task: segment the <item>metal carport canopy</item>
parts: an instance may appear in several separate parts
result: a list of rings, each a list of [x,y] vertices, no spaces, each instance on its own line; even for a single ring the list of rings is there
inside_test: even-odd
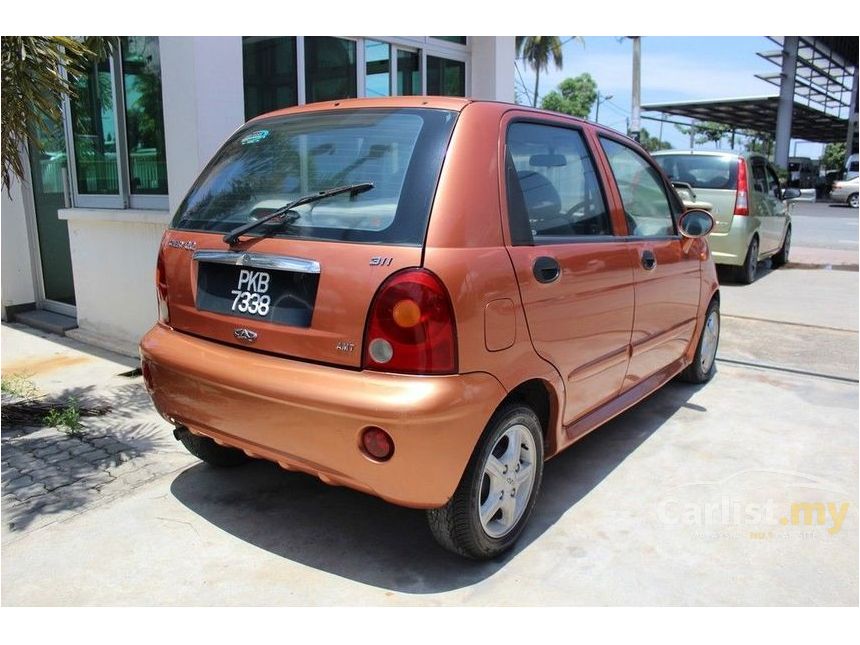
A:
[[[712,121],[722,123],[738,130],[750,130],[773,135],[776,130],[777,113],[779,96],[762,96],[642,105],[643,110],[687,117],[702,121]],[[809,141],[826,143],[844,141],[848,125],[848,121],[806,106],[795,101],[793,110],[792,129],[792,137]]]

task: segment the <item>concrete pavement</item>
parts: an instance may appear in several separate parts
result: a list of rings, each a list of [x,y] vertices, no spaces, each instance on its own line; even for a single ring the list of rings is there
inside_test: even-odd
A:
[[[3,543],[3,602],[7,605],[447,605],[853,605],[857,603],[857,387],[851,384],[721,365],[714,383],[702,389],[674,383],[548,463],[542,492],[532,521],[515,552],[500,562],[470,563],[440,550],[431,539],[420,511],[401,509],[347,489],[331,488],[312,478],[282,471],[269,463],[254,463],[232,470],[218,470],[199,464],[155,481],[118,500],[63,522]],[[805,516],[792,519],[792,503],[830,504],[835,513],[805,525]]]
[[[816,203],[795,203],[792,208],[792,224],[793,230],[790,263],[796,266],[830,266],[839,267],[850,266],[856,271],[858,264],[858,211],[844,205],[825,202]]]
[[[36,384],[56,397],[75,390],[94,402],[112,402],[113,414],[85,420],[92,435],[107,435],[138,450],[127,462],[139,476],[117,477],[98,460],[95,469],[110,478],[76,490],[68,507],[26,505],[9,493],[9,456],[26,449],[15,443],[32,437],[59,443],[65,436],[55,430],[3,432],[2,604],[6,605],[447,605],[856,605],[858,601],[858,502],[857,273],[779,269],[749,287],[723,286],[723,325],[717,377],[704,388],[672,383],[549,462],[535,514],[515,552],[495,563],[470,563],[440,550],[431,539],[422,514],[264,463],[251,463],[234,470],[216,470],[194,460],[172,438],[169,427],[149,406],[139,378],[118,376],[131,365],[119,357],[67,340],[3,325],[3,372],[33,368]]]

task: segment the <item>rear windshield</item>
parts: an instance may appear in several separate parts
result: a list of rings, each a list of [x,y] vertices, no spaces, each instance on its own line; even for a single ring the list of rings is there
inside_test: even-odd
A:
[[[302,114],[256,121],[239,130],[219,151],[195,183],[178,210],[172,224],[175,229],[225,233],[252,220],[259,219],[303,196],[347,184],[371,182],[375,188],[357,195],[343,194],[296,208],[290,222],[274,234],[278,237],[372,243],[422,245],[431,205],[443,159],[456,118],[456,112],[430,109],[364,109]],[[268,230],[263,226],[248,233],[255,236]]]
[[[738,163],[737,158],[725,156],[695,155],[686,154],[682,155],[655,155],[654,158],[671,180],[690,184],[693,188],[708,189],[735,189],[737,182],[737,171]]]

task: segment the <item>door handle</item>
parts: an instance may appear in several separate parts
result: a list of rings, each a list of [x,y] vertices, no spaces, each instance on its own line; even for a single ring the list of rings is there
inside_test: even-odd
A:
[[[642,252],[641,259],[641,263],[644,269],[649,271],[654,269],[657,265],[657,261],[653,251],[647,249]]]
[[[553,282],[559,278],[561,274],[560,266],[554,258],[546,256],[541,256],[536,259],[533,265],[533,275],[538,282],[545,283],[549,283]]]

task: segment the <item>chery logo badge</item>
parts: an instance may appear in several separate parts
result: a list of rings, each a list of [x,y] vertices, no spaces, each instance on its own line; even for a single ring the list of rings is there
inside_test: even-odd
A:
[[[257,333],[249,329],[245,328],[238,328],[234,330],[234,336],[238,339],[242,340],[253,343],[257,339],[258,335]]]

